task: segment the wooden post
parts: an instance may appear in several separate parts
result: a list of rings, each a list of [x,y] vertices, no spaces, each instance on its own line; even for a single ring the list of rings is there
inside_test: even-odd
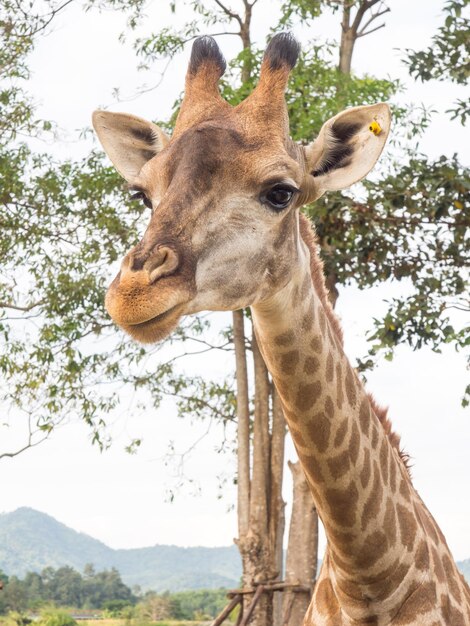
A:
[[[238,604],[242,602],[242,597],[240,594],[236,594],[231,601],[215,619],[211,626],[221,626],[224,620],[229,616],[232,611]]]
[[[264,586],[260,584],[257,588],[252,601],[247,610],[246,614],[240,623],[240,626],[247,626],[257,604],[264,590]]]

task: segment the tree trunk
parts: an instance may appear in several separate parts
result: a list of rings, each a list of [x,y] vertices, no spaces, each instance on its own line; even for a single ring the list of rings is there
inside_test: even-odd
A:
[[[239,475],[239,537],[237,541],[241,556],[243,568],[242,587],[254,589],[252,594],[243,594],[243,611],[245,615],[253,600],[255,588],[261,583],[280,580],[282,576],[283,552],[282,548],[285,523],[282,491],[286,426],[280,403],[259,350],[255,334],[252,338],[252,346],[255,386],[255,394],[252,443],[253,457],[251,483],[249,477],[249,458],[246,453],[249,448],[249,433],[246,428],[245,418],[249,407],[244,391],[248,392],[244,331],[244,320],[234,314],[234,338],[237,362],[237,389],[243,393],[238,397],[237,414],[245,423],[238,427],[239,445],[238,453]],[[250,621],[250,626],[280,626],[282,614],[281,600],[271,592],[261,594]]]
[[[355,34],[350,25],[351,9],[350,0],[343,0],[343,13],[341,25],[341,36],[339,56],[339,64],[338,68],[341,73],[349,75],[351,70],[351,65],[355,39]]]
[[[299,462],[295,463],[288,462],[292,473],[293,483],[293,506],[290,526],[285,578],[286,582],[313,588],[317,572],[318,544],[318,517],[304,473]],[[286,589],[283,600],[283,613],[282,626],[301,626],[310,602],[311,595],[304,592],[296,592]]]
[[[275,579],[282,580],[283,572],[283,542],[285,527],[285,503],[282,497],[282,489],[284,473],[284,461],[286,425],[279,397],[275,388],[271,385],[272,397],[272,424],[271,447],[271,489],[269,505],[270,509],[270,524],[269,529],[273,566],[276,573]],[[282,620],[282,593],[276,592],[273,597],[273,626],[281,626]]]
[[[238,446],[237,451],[238,473],[237,478],[238,494],[238,531],[240,537],[246,534],[249,525],[250,497],[250,427],[249,394],[244,323],[244,315],[242,310],[233,311],[233,337],[235,350],[236,364],[237,398],[237,434]]]

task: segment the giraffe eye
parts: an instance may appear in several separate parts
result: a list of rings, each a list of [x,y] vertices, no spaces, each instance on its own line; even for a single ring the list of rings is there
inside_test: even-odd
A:
[[[138,192],[131,195],[130,199],[135,201],[138,200],[142,200],[143,204],[148,208],[152,209],[152,204],[151,202],[145,194],[144,192],[140,191],[138,191]]]
[[[299,190],[292,186],[287,184],[276,184],[261,196],[261,202],[268,204],[275,210],[281,210],[287,207],[290,203],[293,197]]]

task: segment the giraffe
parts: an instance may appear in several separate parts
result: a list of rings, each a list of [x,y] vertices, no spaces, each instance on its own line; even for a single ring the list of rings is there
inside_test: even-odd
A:
[[[123,259],[120,271],[107,290],[106,306],[113,320],[139,342],[158,342],[174,330],[182,316],[205,310],[236,310],[250,306],[259,346],[280,396],[285,416],[315,503],[327,535],[327,551],[303,626],[337,626],[371,624],[379,626],[465,626],[470,624],[470,591],[457,569],[440,529],[413,487],[404,456],[384,410],[368,395],[345,355],[340,326],[328,300],[314,232],[298,209],[329,191],[343,189],[366,176],[379,157],[390,129],[390,112],[386,103],[350,108],[326,121],[316,139],[305,147],[291,141],[284,92],[300,46],[288,32],[273,36],[265,52],[257,88],[241,103],[233,108],[220,95],[218,83],[226,64],[214,39],[206,36],[195,40],[187,72],[184,97],[171,139],[154,124],[128,114],[96,111],[93,116],[94,128],[113,165],[152,212],[144,237]]]

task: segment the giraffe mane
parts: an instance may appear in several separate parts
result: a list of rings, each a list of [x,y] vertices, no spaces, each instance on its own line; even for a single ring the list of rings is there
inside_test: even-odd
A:
[[[317,251],[318,247],[318,241],[317,236],[311,223],[306,216],[300,213],[300,234],[304,243],[308,247],[310,254],[310,269],[314,288],[323,306],[326,315],[332,329],[341,346],[344,347],[343,332],[339,320],[332,307],[329,299],[324,277],[323,262],[319,256]],[[411,478],[410,468],[411,468],[409,455],[403,450],[400,444],[400,435],[393,430],[392,423],[388,416],[388,409],[379,405],[371,393],[367,393],[372,408],[386,434],[391,445],[396,449],[403,464]]]

